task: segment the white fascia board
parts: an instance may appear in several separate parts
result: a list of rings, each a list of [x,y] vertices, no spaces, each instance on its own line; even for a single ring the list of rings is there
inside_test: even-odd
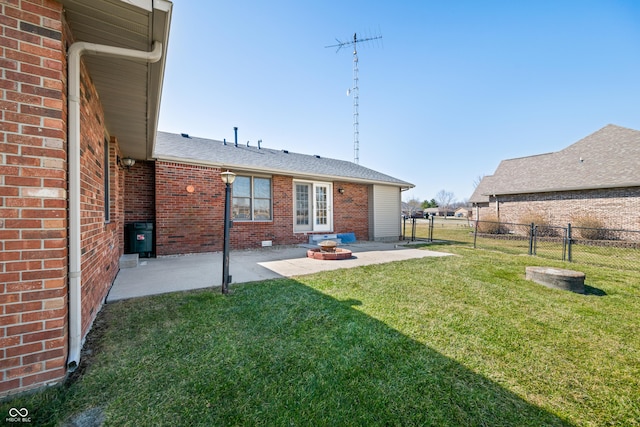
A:
[[[122,2],[150,12],[154,9],[164,12],[167,12],[171,10],[172,4],[170,1],[164,0],[119,0]]]

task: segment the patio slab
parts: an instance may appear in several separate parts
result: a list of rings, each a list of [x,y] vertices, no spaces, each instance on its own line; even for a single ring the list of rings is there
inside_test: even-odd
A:
[[[352,250],[354,257],[347,260],[329,261],[306,258],[306,252],[310,245],[302,245],[294,247],[272,247],[263,249],[230,251],[230,272],[233,284],[296,276],[324,271],[417,258],[436,256],[447,256],[451,254],[412,248],[408,248],[402,243],[359,242],[340,246]],[[222,277],[222,252],[196,254],[140,259],[138,267],[121,269],[118,274],[107,297],[107,303],[119,300],[171,292],[221,286]]]

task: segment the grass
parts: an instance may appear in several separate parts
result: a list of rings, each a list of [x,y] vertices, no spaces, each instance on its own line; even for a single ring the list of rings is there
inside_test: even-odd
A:
[[[236,286],[228,297],[209,291],[170,294],[109,304],[101,312],[87,342],[92,353],[84,356],[85,365],[76,381],[0,404],[0,413],[6,414],[11,407],[27,407],[34,424],[55,425],[89,408],[101,408],[108,425],[300,425],[567,426],[640,425],[640,335],[637,328],[640,309],[640,272],[581,266],[587,277],[587,296],[549,289],[523,279],[525,265],[566,266],[558,262],[449,245],[438,247],[460,256],[419,259]]]

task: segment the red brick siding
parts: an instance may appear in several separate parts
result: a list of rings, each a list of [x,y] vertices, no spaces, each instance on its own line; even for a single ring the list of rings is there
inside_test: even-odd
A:
[[[71,39],[70,30],[64,21],[62,6],[54,1],[15,0],[0,3],[0,69],[3,75],[0,84],[0,260],[0,396],[26,390],[62,379],[66,372],[68,317],[67,305],[68,283],[67,149],[66,50]],[[83,335],[87,333],[117,272],[117,260],[122,251],[123,197],[123,176],[114,163],[118,148],[116,139],[110,140],[109,151],[111,222],[104,224],[104,119],[98,96],[84,66],[82,70],[81,129],[81,179],[82,321]]]
[[[65,375],[67,332],[67,273],[66,128],[64,70],[66,65],[61,5],[52,2],[22,1],[0,3],[0,106],[0,396],[27,389],[61,378]]]
[[[136,222],[155,222],[155,166],[154,162],[146,161],[136,161],[135,165],[124,173],[125,186],[127,190],[124,201],[124,206],[125,224]]]
[[[216,168],[164,162],[156,162],[156,220],[157,254],[162,255],[201,252],[221,251],[223,245],[224,219],[224,186],[219,176],[220,170]],[[273,245],[284,245],[308,242],[308,233],[293,233],[293,177],[274,175],[272,179],[273,220],[269,221],[235,221],[230,231],[230,244],[232,249],[244,249],[261,247],[262,241],[271,241]],[[334,212],[334,233],[354,232],[357,239],[368,240],[368,186],[359,184],[345,183],[335,183],[333,188]],[[190,194],[186,189],[190,184],[196,190]],[[338,188],[344,188],[344,194],[338,194]]]
[[[498,196],[500,221],[520,223],[528,212],[532,211],[545,214],[550,225],[565,226],[575,218],[582,215],[592,215],[601,219],[606,228],[640,230],[640,187],[629,187],[627,188],[589,190],[549,193],[537,193],[518,195]],[[496,213],[496,201],[493,197],[488,207],[480,208],[480,220]]]
[[[368,199],[369,186],[360,184],[341,182],[335,182],[333,188],[334,214],[334,227],[337,233],[348,232],[354,232],[357,240],[369,240],[369,220],[368,216],[369,206],[369,197]],[[341,195],[339,189],[343,189],[344,191]]]
[[[124,170],[124,185],[127,190],[124,195],[124,223],[128,224],[136,222],[145,222],[155,224],[155,166],[154,162],[146,161],[138,161],[128,170]],[[125,252],[129,252],[128,241],[125,238],[124,243]]]
[[[207,167],[187,165],[178,163],[156,162],[155,170],[156,186],[155,194],[156,216],[156,254],[162,255],[218,251],[222,249],[224,191],[224,187],[219,175],[219,169]],[[194,186],[194,191],[190,193],[186,190],[189,185]]]

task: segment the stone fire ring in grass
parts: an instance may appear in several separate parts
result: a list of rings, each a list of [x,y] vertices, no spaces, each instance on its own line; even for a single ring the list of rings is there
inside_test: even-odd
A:
[[[525,278],[553,289],[567,290],[578,293],[584,294],[585,290],[584,286],[585,274],[581,272],[571,270],[546,267],[531,267],[526,267]]]

